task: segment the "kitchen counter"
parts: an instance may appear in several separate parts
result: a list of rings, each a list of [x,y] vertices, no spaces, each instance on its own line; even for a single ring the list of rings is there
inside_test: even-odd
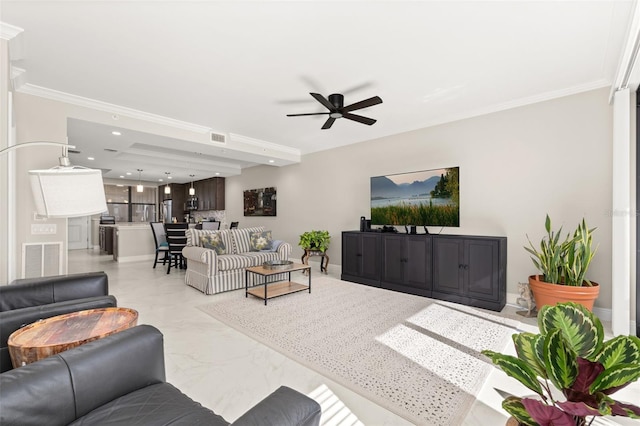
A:
[[[119,223],[114,226],[114,247],[113,252],[114,260],[118,262],[153,261],[155,254],[155,244],[151,228],[149,222],[127,222],[123,223]]]

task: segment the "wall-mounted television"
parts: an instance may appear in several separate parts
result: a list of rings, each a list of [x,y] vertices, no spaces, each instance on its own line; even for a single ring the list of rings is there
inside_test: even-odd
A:
[[[459,227],[459,207],[460,202],[459,191],[459,167],[447,168],[371,177],[371,225],[406,225]]]

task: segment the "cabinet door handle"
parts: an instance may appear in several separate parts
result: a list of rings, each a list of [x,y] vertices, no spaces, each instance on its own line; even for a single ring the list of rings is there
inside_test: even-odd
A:
[[[356,256],[358,257],[362,257],[362,254],[361,253],[357,253]]]
[[[459,269],[463,269],[464,267],[464,265],[463,264],[459,264]]]

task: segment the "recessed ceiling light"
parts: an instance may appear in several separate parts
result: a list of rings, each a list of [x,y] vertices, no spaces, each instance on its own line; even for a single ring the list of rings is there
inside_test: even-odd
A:
[[[124,178],[123,174],[122,176],[121,174],[120,178]]]
[[[112,131],[112,133],[111,131],[112,135],[119,136],[121,135],[121,132],[117,131]]]
[[[132,174],[131,172],[126,172],[126,176],[127,174],[128,176]]]
[[[172,176],[168,176],[168,179],[171,180],[172,178]]]
[[[276,162],[274,161],[276,160],[272,160],[272,159],[267,162],[272,163]]]
[[[121,184],[118,184],[115,186],[119,187],[123,187],[125,185]]]
[[[96,159],[93,157],[87,157],[88,160],[93,161]]]
[[[218,176],[221,174],[218,172],[216,172],[215,175]]]
[[[158,179],[159,182],[163,182],[163,179],[159,178],[161,179]]]

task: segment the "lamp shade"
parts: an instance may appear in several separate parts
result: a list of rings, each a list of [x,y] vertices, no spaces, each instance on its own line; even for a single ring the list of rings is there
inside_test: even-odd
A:
[[[107,211],[106,200],[102,178],[100,170],[77,167],[57,167],[52,169],[42,170],[29,170],[29,175],[36,208],[39,215],[50,218],[63,218],[87,216]]]

